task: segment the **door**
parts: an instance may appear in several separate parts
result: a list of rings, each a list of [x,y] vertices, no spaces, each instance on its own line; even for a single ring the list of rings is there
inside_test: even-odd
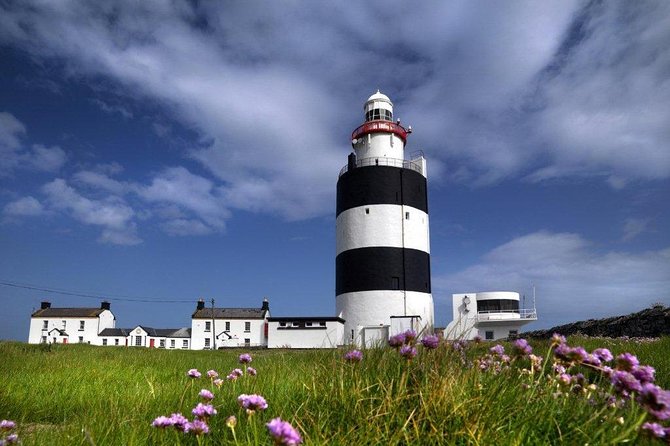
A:
[[[68,339],[67,338],[63,338],[63,344],[67,344],[68,343]]]
[[[152,337],[152,339],[150,339],[150,348],[154,348],[155,346],[155,341]]]

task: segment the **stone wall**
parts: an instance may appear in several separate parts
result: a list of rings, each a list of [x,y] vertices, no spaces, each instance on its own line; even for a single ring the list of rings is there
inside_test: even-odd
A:
[[[630,337],[649,337],[670,336],[670,307],[659,305],[628,315],[595,320],[591,319],[554,327],[550,329],[525,332],[521,336],[529,338],[550,338],[554,332],[566,336],[580,334],[591,336],[609,337],[616,338],[625,336]]]

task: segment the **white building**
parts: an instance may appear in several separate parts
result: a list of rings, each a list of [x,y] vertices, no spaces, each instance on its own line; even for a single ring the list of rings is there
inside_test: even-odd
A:
[[[190,349],[190,344],[191,330],[187,328],[171,329],[158,329],[140,325],[132,329],[114,328],[104,329],[99,335],[99,342],[95,345],[110,346],[120,346],[143,347],[173,349]]]
[[[102,302],[100,308],[52,308],[50,302],[45,301],[41,303],[41,308],[33,313],[31,317],[28,342],[33,344],[42,343],[85,343],[96,344],[99,332],[106,328],[113,328],[115,324],[115,317],[111,311],[109,302]]]
[[[335,348],[343,344],[344,336],[344,320],[338,317],[270,317],[268,320],[268,348]]]
[[[261,308],[206,308],[204,300],[200,299],[197,304],[196,310],[192,315],[191,338],[191,348],[195,350],[231,347],[264,347],[268,345],[268,330],[267,319],[270,315],[268,299],[264,299]]]
[[[453,308],[453,319],[444,331],[444,338],[449,339],[461,339],[470,340],[478,336],[486,340],[494,340],[517,335],[521,327],[537,319],[537,314],[534,303],[532,308],[520,308],[520,293],[503,291],[484,292],[452,294]]]
[[[352,132],[352,152],[349,156],[347,165],[341,170],[337,184],[336,231],[336,314],[345,320],[345,343],[373,346],[388,336],[392,316],[419,316],[419,331],[433,332],[434,310],[431,289],[429,228],[426,160],[420,152],[405,160],[405,146],[411,127],[402,127],[399,120],[394,121],[393,105],[389,98],[378,91],[364,103],[365,122]]]

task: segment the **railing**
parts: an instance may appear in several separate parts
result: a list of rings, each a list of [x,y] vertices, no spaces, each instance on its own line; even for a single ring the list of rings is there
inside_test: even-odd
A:
[[[386,132],[392,133],[396,135],[406,143],[408,133],[411,133],[411,128],[406,129],[399,124],[383,120],[374,120],[366,122],[357,128],[352,133],[352,140],[357,139],[364,135],[371,133]]]
[[[423,175],[423,169],[421,159],[409,160],[381,157],[371,157],[357,160],[356,163],[356,167],[375,166],[388,166],[409,169],[416,171]],[[348,171],[349,167],[350,166],[346,165],[340,170],[338,177],[341,176]]]
[[[519,315],[518,319],[537,320],[537,314],[536,309],[520,309],[518,310],[486,310],[477,312],[477,320],[480,321],[507,320],[517,319],[517,317],[492,317],[492,315],[507,315],[505,314],[514,315]]]

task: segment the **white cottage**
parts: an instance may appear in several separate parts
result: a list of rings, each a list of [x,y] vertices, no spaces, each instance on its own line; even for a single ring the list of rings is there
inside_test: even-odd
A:
[[[109,346],[124,346],[174,349],[190,349],[190,328],[168,329],[155,328],[139,325],[131,329],[115,328],[105,329],[100,333],[98,345]]]
[[[345,320],[339,317],[270,317],[268,320],[268,348],[336,348],[344,343],[344,328]]]
[[[81,343],[98,344],[98,333],[107,328],[115,328],[115,317],[111,311],[109,302],[102,302],[100,308],[52,308],[50,302],[45,301],[41,303],[41,308],[31,315],[31,319],[28,342],[33,344],[42,343]]]
[[[206,308],[204,300],[200,299],[197,304],[196,310],[192,315],[191,338],[191,349],[197,350],[206,349],[214,349],[230,347],[265,347],[268,343],[268,332],[267,319],[270,315],[268,299],[264,299],[261,308]]]
[[[537,314],[534,303],[532,308],[521,308],[520,303],[520,296],[518,292],[500,291],[480,292],[452,294],[453,308],[453,321],[445,328],[444,335],[445,339],[460,339],[471,340],[477,336],[486,340],[494,340],[517,335],[522,326],[537,320]]]

